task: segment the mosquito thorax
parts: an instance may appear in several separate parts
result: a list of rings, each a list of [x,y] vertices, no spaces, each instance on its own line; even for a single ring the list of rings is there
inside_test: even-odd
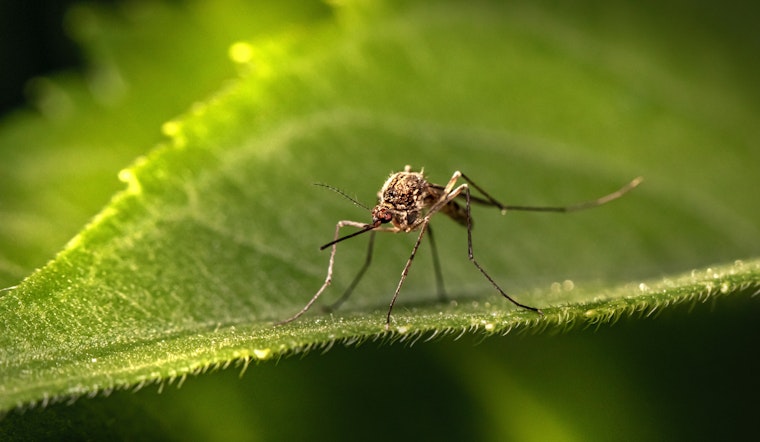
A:
[[[372,214],[380,210],[391,213],[393,217],[392,221],[395,227],[407,231],[414,225],[423,210],[428,207],[430,198],[429,185],[421,172],[411,172],[408,165],[403,172],[392,173],[378,193],[379,202]]]

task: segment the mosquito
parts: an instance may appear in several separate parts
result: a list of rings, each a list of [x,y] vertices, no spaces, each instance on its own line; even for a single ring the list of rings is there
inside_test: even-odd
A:
[[[332,307],[337,306],[348,298],[371,263],[375,232],[405,233],[419,231],[415,244],[405,265],[386,314],[385,329],[389,329],[394,306],[423,238],[427,232],[430,241],[439,295],[445,297],[442,274],[430,221],[433,216],[440,212],[467,228],[468,258],[481,273],[502,296],[518,307],[543,315],[540,309],[519,302],[504,291],[476,260],[473,253],[471,203],[475,203],[498,208],[504,214],[509,211],[559,212],[572,212],[597,207],[619,198],[640,184],[643,178],[637,177],[616,191],[596,199],[566,206],[535,206],[505,205],[498,201],[461,171],[455,171],[445,186],[431,183],[426,180],[423,170],[414,173],[408,164],[402,172],[392,173],[378,193],[378,203],[371,211],[372,220],[369,224],[350,220],[341,220],[336,225],[333,240],[321,246],[320,250],[332,247],[325,282],[303,308],[292,316],[275,324],[282,325],[296,320],[307,312],[332,282],[333,266],[338,243],[369,232],[370,236],[368,251],[363,266],[342,296]],[[340,230],[346,226],[360,229],[341,237]],[[358,202],[341,191],[325,185],[360,206]],[[481,196],[471,195],[471,188],[477,190]],[[463,198],[465,203],[463,208],[458,200]],[[460,179],[466,182],[457,186]]]

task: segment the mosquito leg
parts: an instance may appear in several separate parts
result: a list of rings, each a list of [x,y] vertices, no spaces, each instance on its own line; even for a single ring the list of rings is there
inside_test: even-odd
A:
[[[421,224],[419,235],[413,248],[411,254],[402,271],[400,280],[390,303],[386,319],[385,329],[388,330],[390,326],[391,313],[399,294],[401,288],[407,276],[412,263],[424,235],[428,227],[428,220],[427,220]]]
[[[454,188],[455,185],[457,181],[463,174],[459,171],[455,171],[454,173],[445,187],[444,186],[443,193],[446,194],[450,194]]]
[[[332,275],[335,255],[337,248],[337,244],[333,243],[331,247],[331,251],[326,278],[323,284],[317,292],[301,310],[289,318],[275,323],[275,326],[289,323],[297,319],[308,311],[325,290],[332,283]],[[361,228],[365,228],[365,224],[353,221],[348,221],[344,220],[337,222],[334,237],[336,240],[339,236],[340,229],[345,226],[351,226]]]
[[[444,302],[447,298],[445,290],[443,281],[443,277],[436,245],[434,238],[433,231],[432,227],[428,225],[428,236],[431,248],[434,269],[435,273],[436,281],[437,292],[440,300]]]
[[[481,193],[486,198],[483,199],[472,196],[471,199],[476,202],[483,204],[489,204],[497,207],[501,210],[503,214],[510,210],[530,211],[541,212],[555,212],[559,213],[579,211],[600,206],[619,198],[636,187],[644,180],[641,176],[636,178],[614,192],[596,199],[564,206],[529,206],[505,205],[496,200],[468,177],[464,174],[460,174],[463,179],[470,185]]]
[[[517,306],[536,312],[541,315],[543,315],[543,313],[540,309],[522,304],[511,297],[503,291],[474,258],[473,251],[471,233],[471,215],[470,192],[469,187],[465,187],[464,190],[466,202],[467,224],[468,250],[468,258],[485,277],[499,292],[503,296]]]
[[[371,231],[369,241],[365,262],[351,283],[340,298],[325,308],[328,311],[332,311],[337,309],[349,298],[353,291],[364,275],[372,260],[373,251],[375,235],[375,231]]]
[[[461,176],[467,183],[477,190],[493,205],[501,209],[503,213],[507,210],[506,206],[495,199],[491,196],[478,185],[472,181],[469,177],[462,173]],[[469,191],[467,191],[466,195],[469,201],[470,196],[469,195]],[[468,210],[469,213],[469,207]]]

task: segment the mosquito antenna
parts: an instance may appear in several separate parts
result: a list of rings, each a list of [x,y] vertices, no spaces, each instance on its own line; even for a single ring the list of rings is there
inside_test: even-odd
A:
[[[363,208],[368,211],[371,211],[371,209],[361,203],[340,189],[327,184],[319,183],[314,183],[315,186],[323,187],[337,193],[350,201],[355,205],[359,207]]]
[[[335,244],[344,240],[349,239],[372,230],[376,228],[381,224],[378,220],[375,224],[367,224],[360,230],[347,235],[332,241],[320,247],[320,250],[323,250]]]
[[[515,210],[526,211],[549,212],[570,212],[592,208],[602,205],[619,198],[639,185],[643,181],[643,177],[637,177],[616,191],[596,199],[566,206],[517,206],[507,205],[502,207],[502,210]]]

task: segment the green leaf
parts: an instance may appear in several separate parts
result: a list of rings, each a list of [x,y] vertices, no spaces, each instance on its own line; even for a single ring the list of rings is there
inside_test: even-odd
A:
[[[127,186],[48,264],[0,296],[0,410],[155,383],[173,382],[208,369],[369,340],[413,341],[469,332],[500,334],[515,329],[559,331],[652,314],[678,303],[698,304],[723,297],[742,300],[760,289],[758,208],[751,190],[757,162],[757,90],[746,59],[712,28],[694,31],[688,43],[671,39],[680,30],[658,28],[642,7],[621,27],[611,9],[600,24],[582,10],[569,14],[535,6],[449,3],[372,6],[348,3],[306,16],[303,26],[287,26],[282,18],[270,31],[239,36],[211,32],[228,45],[241,77],[162,126],[166,141],[118,175]],[[316,308],[297,322],[276,328],[272,324],[297,312],[323,283],[329,254],[317,248],[332,238],[337,220],[369,221],[369,214],[311,183],[330,183],[370,206],[385,177],[407,164],[424,169],[432,182],[445,184],[455,170],[462,170],[495,197],[510,204],[558,205],[605,195],[637,175],[646,177],[641,187],[606,207],[567,215],[511,213],[475,208],[474,254],[500,285],[522,302],[543,308],[545,317],[517,309],[497,295],[466,258],[466,230],[440,216],[433,221],[450,301],[438,302],[429,251],[421,250],[402,289],[390,333],[383,329],[387,305],[416,236],[378,234],[372,266],[353,297],[340,310],[328,315]],[[324,305],[338,298],[364,260],[367,238],[357,238],[338,247],[334,283],[319,302]],[[197,75],[189,72],[176,93],[195,99],[203,93],[191,87]],[[76,175],[78,162],[51,165],[64,183]],[[141,88],[153,104],[173,82],[165,77],[151,90]],[[124,143],[137,150],[146,144],[145,132],[131,135],[126,127]],[[17,260],[4,258],[13,275],[36,260]],[[700,71],[706,53],[718,59],[716,71]],[[651,47],[646,26],[666,45]],[[133,55],[142,47],[136,35],[128,44]],[[566,429],[559,418],[551,429],[561,435]],[[84,120],[70,131],[83,138]],[[535,404],[533,417],[552,414]],[[155,37],[167,26],[153,22]],[[124,115],[103,119],[116,126]],[[213,10],[234,23],[232,13]],[[218,72],[203,78],[221,83]],[[178,74],[180,61],[168,64]]]

